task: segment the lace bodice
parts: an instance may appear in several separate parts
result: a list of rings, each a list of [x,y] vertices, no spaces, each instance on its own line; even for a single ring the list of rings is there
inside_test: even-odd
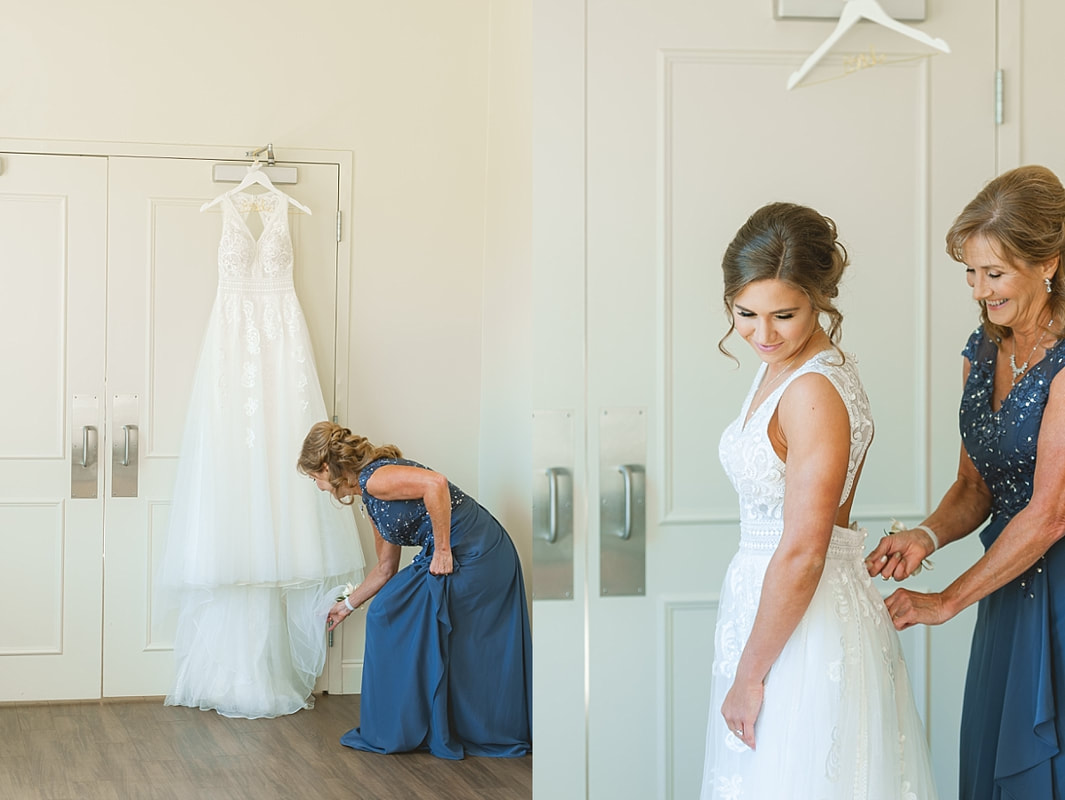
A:
[[[242,192],[223,198],[223,229],[218,251],[219,277],[221,281],[235,282],[292,281],[293,251],[287,219],[288,202],[282,195],[271,192],[252,194]],[[259,212],[262,222],[262,231],[257,239],[246,223],[251,212]]]
[[[850,355],[841,366],[837,351],[829,349],[817,354],[797,369],[762,402],[744,425],[752,400],[766,370],[765,363],[759,369],[739,415],[725,430],[718,445],[720,460],[739,497],[740,508],[741,542],[747,546],[768,549],[775,549],[783,529],[783,511],[786,467],[776,454],[768,435],[768,424],[785,389],[800,375],[815,372],[826,376],[835,387],[846,405],[851,425],[851,443],[846,482],[839,503],[843,504],[850,494],[873,433],[873,424],[868,399],[860,381],[854,357]]]
[[[294,256],[288,221],[289,198],[281,192],[269,191],[261,193],[240,192],[222,197],[222,232],[218,249],[218,274],[217,315],[212,320],[216,379],[216,402],[222,404],[239,400],[247,426],[245,440],[247,448],[266,447],[257,419],[289,413],[276,397],[265,397],[264,390],[281,382],[295,387],[299,413],[305,412],[318,386],[312,351],[308,348],[307,324],[294,289],[293,276]],[[246,223],[251,213],[258,213],[263,226],[258,238]]]

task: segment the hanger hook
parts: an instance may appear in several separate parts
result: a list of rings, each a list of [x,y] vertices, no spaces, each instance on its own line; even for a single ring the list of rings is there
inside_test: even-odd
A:
[[[267,162],[268,166],[272,166],[276,163],[272,146],[272,142],[257,149],[246,152],[246,156],[255,158],[255,165],[259,164],[259,156],[265,152],[267,155]]]

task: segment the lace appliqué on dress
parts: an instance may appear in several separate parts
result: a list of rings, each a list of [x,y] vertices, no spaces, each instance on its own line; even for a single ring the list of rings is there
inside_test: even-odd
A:
[[[262,386],[273,384],[278,375],[263,375],[263,370],[279,367],[284,380],[292,380],[299,397],[299,411],[305,412],[311,403],[307,391],[314,369],[300,341],[306,338],[303,315],[293,287],[293,249],[287,222],[288,204],[283,198],[272,194],[249,195],[238,194],[223,200],[223,233],[219,243],[219,300],[222,309],[221,324],[229,329],[221,332],[222,341],[239,341],[244,357],[239,388],[244,392],[241,408],[250,421],[243,440],[250,449],[260,444],[256,433],[259,424],[250,420],[263,408]],[[263,222],[261,234],[255,238],[247,224],[248,214],[258,212]],[[223,403],[231,387],[220,383],[218,401]],[[280,348],[281,364],[271,348]],[[220,346],[217,358],[224,358],[225,352]]]

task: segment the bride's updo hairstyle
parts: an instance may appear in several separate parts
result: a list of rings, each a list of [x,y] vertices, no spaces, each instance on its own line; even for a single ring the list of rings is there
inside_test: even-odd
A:
[[[827,317],[829,324],[827,333],[834,346],[840,338],[843,317],[832,301],[838,296],[838,286],[844,270],[849,263],[846,249],[838,240],[835,222],[810,208],[792,203],[778,203],[767,204],[754,212],[739,230],[725,252],[722,263],[724,282],[724,306],[729,319],[729,329],[719,342],[719,351],[736,360],[723,345],[735,329],[733,310],[735,298],[750,284],[761,280],[776,279],[787,282],[804,293],[817,313]]]
[[[363,436],[355,435],[348,429],[330,421],[324,421],[314,424],[305,438],[297,464],[298,471],[306,476],[324,469],[328,470],[329,482],[338,491],[350,481],[357,481],[359,473],[370,463],[381,458],[402,458],[401,451],[395,445],[376,446]],[[340,500],[349,504],[354,502],[352,496]]]

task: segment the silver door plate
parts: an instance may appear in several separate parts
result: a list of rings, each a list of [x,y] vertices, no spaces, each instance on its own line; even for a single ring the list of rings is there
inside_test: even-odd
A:
[[[645,562],[646,558],[646,412],[641,408],[602,410],[599,422],[600,596],[641,596],[645,594],[646,578]]]
[[[139,454],[139,402],[137,394],[127,394],[113,396],[111,442],[112,462],[111,477],[111,497],[137,497],[138,492]]]
[[[97,427],[98,413],[98,401],[96,395],[74,395],[72,399],[71,428],[71,497],[78,499],[87,498],[92,499],[98,497],[98,465],[99,431]]]
[[[547,410],[533,412],[533,429],[532,511],[533,519],[533,600],[572,600],[574,595],[574,427],[573,412],[568,410]]]

